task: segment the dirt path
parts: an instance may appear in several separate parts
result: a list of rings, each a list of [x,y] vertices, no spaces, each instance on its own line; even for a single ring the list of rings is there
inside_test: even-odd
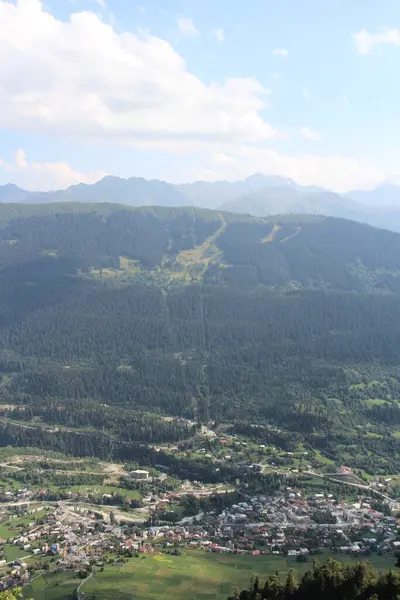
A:
[[[82,586],[93,576],[93,572],[91,572],[80,584],[77,589],[77,593],[78,599],[83,598],[84,596],[84,592],[81,592]]]
[[[210,263],[216,260],[221,255],[221,251],[217,248],[212,248],[215,241],[219,236],[227,227],[227,221],[222,212],[217,212],[218,216],[221,220],[221,224],[217,231],[210,236],[202,243],[190,249],[181,251],[176,258],[175,264],[190,272],[191,267],[195,267],[197,265],[202,265],[202,269],[197,274],[198,277],[203,276]]]
[[[5,468],[6,468],[19,471],[23,470],[23,468],[18,466],[12,465],[8,465],[10,464],[0,462],[0,467]]]
[[[275,224],[273,227],[272,231],[270,232],[268,236],[265,237],[262,241],[262,243],[269,243],[273,242],[277,233],[281,228],[278,224]]]

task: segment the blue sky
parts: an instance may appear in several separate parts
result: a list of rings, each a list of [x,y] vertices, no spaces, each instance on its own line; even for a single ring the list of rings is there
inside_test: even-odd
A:
[[[232,0],[77,0],[0,0],[0,184],[11,181],[34,189],[53,189],[81,181],[91,182],[106,174],[160,178],[175,182],[202,179],[239,179],[258,171],[292,177],[300,183],[322,185],[340,191],[358,187],[371,187],[385,181],[399,181],[400,171],[400,2],[396,0]]]

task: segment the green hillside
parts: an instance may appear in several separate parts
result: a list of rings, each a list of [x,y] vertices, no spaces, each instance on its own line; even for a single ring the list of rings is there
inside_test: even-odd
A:
[[[334,461],[381,473],[398,473],[400,442],[400,235],[344,220],[306,216],[289,216],[264,219],[192,208],[132,208],[108,204],[64,204],[0,205],[0,401],[7,406],[7,420],[0,417],[0,443],[35,446],[104,458],[134,457],[151,463],[153,457],[136,444],[175,441],[192,435],[188,427],[160,418],[168,414],[202,422],[217,420],[264,440],[274,430],[274,443],[288,448],[297,444],[309,445]],[[266,427],[255,431],[254,424]]]
[[[279,556],[258,556],[218,554],[195,550],[187,550],[178,557],[162,554],[148,555],[141,559],[133,558],[122,566],[107,566],[102,571],[98,569],[81,587],[86,597],[102,600],[131,600],[132,596],[138,600],[152,600],[160,598],[167,600],[225,600],[232,595],[235,588],[249,587],[250,582],[257,576],[264,581],[268,577],[273,577],[278,571],[279,575],[278,581],[284,582],[290,570],[295,569],[299,579],[310,569],[310,563],[297,563],[294,558]],[[38,577],[24,591],[24,597],[36,600],[68,600],[80,582],[75,573],[67,572],[61,573],[53,573]],[[357,558],[350,556],[340,556],[349,572],[358,567],[358,574],[372,571],[365,562],[360,568]],[[373,567],[380,571],[393,567],[393,556],[380,556],[372,555]],[[330,561],[327,566],[336,565]],[[370,579],[374,576],[373,570]]]

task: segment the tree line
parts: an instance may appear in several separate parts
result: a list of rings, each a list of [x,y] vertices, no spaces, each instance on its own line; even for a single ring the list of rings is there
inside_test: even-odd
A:
[[[354,565],[345,565],[332,559],[328,559],[321,564],[315,560],[312,569],[308,570],[300,579],[296,570],[290,570],[285,580],[283,582],[278,572],[269,576],[262,582],[258,576],[252,578],[249,588],[240,591],[236,590],[229,600],[318,600],[322,597],[327,600],[397,600],[400,595],[400,576],[391,570],[380,574],[367,562],[360,562]]]

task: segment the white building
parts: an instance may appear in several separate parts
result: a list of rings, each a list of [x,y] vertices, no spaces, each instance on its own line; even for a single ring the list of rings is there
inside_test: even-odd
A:
[[[138,470],[140,469],[129,472],[129,475],[131,478],[144,480],[149,478],[149,472],[146,470]]]

